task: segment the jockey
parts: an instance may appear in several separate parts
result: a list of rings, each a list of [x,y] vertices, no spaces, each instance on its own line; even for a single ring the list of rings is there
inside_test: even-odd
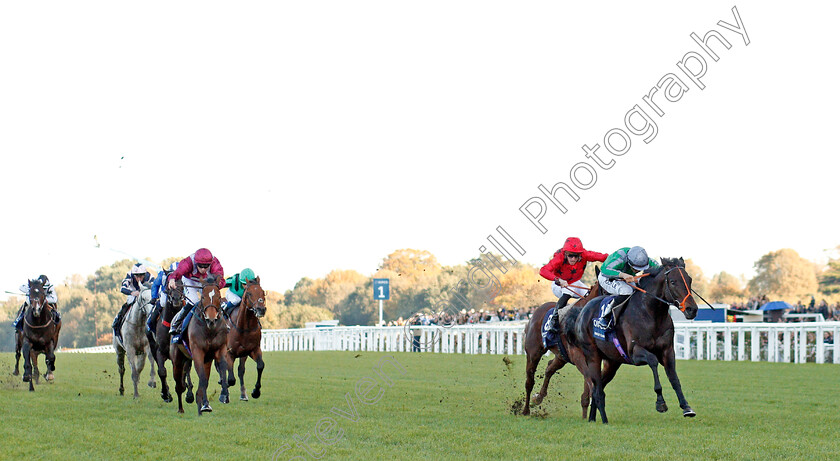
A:
[[[587,262],[604,262],[608,254],[585,250],[579,238],[575,237],[568,237],[565,242],[563,247],[555,253],[553,259],[540,269],[540,275],[546,279],[553,281],[552,291],[558,299],[555,311],[547,324],[550,331],[555,333],[559,331],[559,312],[568,302],[570,298],[581,298],[587,295],[588,288],[572,285],[580,281],[584,273]]]
[[[50,284],[48,277],[45,275],[40,275],[37,279],[41,282],[47,292],[46,297],[47,302],[52,308],[55,323],[60,323],[60,315],[57,309],[57,296],[55,292],[54,286]],[[19,290],[27,296],[23,304],[20,308],[16,319],[13,323],[13,327],[18,330],[22,331],[23,327],[21,323],[24,316],[25,309],[29,304],[29,285],[28,282],[20,286]]]
[[[199,282],[209,275],[214,274],[218,276],[219,289],[224,288],[225,281],[223,268],[217,258],[206,248],[201,248],[193,254],[179,262],[176,270],[168,276],[168,289],[175,289],[175,280],[182,279],[185,287],[186,304],[180,312],[176,315],[171,324],[172,343],[179,343],[182,330],[182,322],[184,318],[200,300],[201,291]]]
[[[225,280],[225,287],[229,289],[226,294],[226,304],[223,310],[225,316],[229,318],[231,313],[236,306],[240,305],[244,291],[247,282],[256,278],[254,271],[249,268],[245,268],[239,273],[235,274]]]
[[[151,276],[142,263],[135,263],[122,281],[120,291],[126,296],[126,301],[121,307],[112,324],[115,336],[122,342],[121,331],[123,321],[129,308],[135,301],[139,295],[144,283],[150,282]]]
[[[152,285],[152,300],[151,300],[153,307],[149,315],[147,322],[147,331],[153,333],[154,333],[157,320],[161,309],[167,302],[167,296],[165,282],[167,277],[177,269],[178,263],[173,261],[168,270],[161,270],[157,275]]]
[[[600,285],[606,292],[615,297],[605,309],[601,316],[596,320],[598,328],[607,329],[612,320],[611,313],[614,307],[626,302],[633,293],[636,280],[635,273],[659,266],[657,262],[649,258],[645,249],[639,246],[635,246],[631,248],[625,247],[612,253],[601,267],[601,272],[598,279]]]

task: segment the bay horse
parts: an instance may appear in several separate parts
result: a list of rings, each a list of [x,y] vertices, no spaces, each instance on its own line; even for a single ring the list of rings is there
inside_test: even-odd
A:
[[[542,328],[546,315],[551,308],[556,306],[556,301],[543,304],[535,310],[525,330],[524,347],[527,359],[526,370],[526,393],[522,415],[530,415],[530,405],[540,405],[547,394],[550,380],[555,373],[568,363],[574,364],[582,373],[586,363],[581,349],[573,344],[569,337],[561,334],[559,344],[547,349],[543,344]],[[534,378],[535,373],[542,358],[549,350],[555,355],[546,368],[543,384],[539,393],[535,396],[532,403],[530,397],[535,383]],[[560,310],[560,322],[561,326],[574,306],[578,310],[590,300],[599,295],[599,285],[597,281],[589,290],[586,296],[577,300],[572,306],[568,305]],[[585,418],[591,395],[592,385],[591,381],[585,379],[581,402],[583,418]]]
[[[198,388],[195,394],[199,417],[203,412],[212,412],[207,397],[207,390],[212,361],[215,359],[220,368],[220,373],[227,372],[227,362],[225,358],[228,328],[223,318],[221,307],[221,293],[216,281],[216,276],[211,275],[201,282],[201,296],[195,308],[195,312],[189,324],[184,326],[185,339],[183,344],[171,344],[170,349],[170,356],[173,362],[173,372],[179,404],[178,413],[183,413],[182,394],[185,390],[184,377],[185,362],[189,361],[191,356],[199,381]],[[228,381],[222,380],[222,394],[228,394]]]
[[[685,399],[677,373],[674,346],[674,326],[670,314],[670,305],[678,306],[688,320],[696,318],[698,307],[691,294],[691,278],[686,272],[683,258],[661,258],[661,266],[646,271],[641,277],[635,290],[622,309],[614,309],[612,314],[615,321],[614,338],[608,334],[605,340],[593,336],[593,320],[600,314],[600,303],[603,297],[597,297],[587,303],[568,332],[583,351],[586,358],[585,379],[593,381],[592,402],[589,415],[589,422],[596,420],[596,411],[600,412],[602,423],[607,424],[604,388],[614,377],[620,366],[625,363],[637,366],[647,365],[651,368],[654,379],[654,390],[657,396],[656,409],[660,412],[667,411],[658,372],[658,365],[662,364],[679,401],[684,417],[692,417],[696,415]]]
[[[116,335],[112,338],[115,351],[120,378],[119,394],[124,395],[125,360],[127,357],[131,370],[131,377],[134,388],[134,399],[139,398],[138,385],[139,378],[144,368],[147,356],[151,367],[148,386],[152,388],[156,387],[155,374],[155,363],[148,340],[144,332],[145,326],[151,307],[151,289],[147,286],[142,286],[138,295],[126,314],[125,319],[121,327],[122,344]]]
[[[161,397],[164,402],[169,403],[173,401],[167,382],[167,373],[165,365],[166,359],[171,361],[170,348],[170,330],[171,322],[176,314],[181,310],[186,303],[186,298],[184,292],[184,283],[180,280],[176,280],[174,289],[169,289],[164,285],[167,294],[166,301],[162,306],[153,332],[148,334],[150,347],[154,358],[157,364],[158,373],[161,383]],[[186,383],[186,401],[189,405],[194,401],[193,388],[190,373],[193,364],[188,360],[184,365],[184,375]]]
[[[60,330],[60,324],[55,324],[52,308],[46,301],[47,292],[42,282],[37,280],[28,280],[29,296],[29,306],[26,310],[23,318],[24,324],[21,337],[22,341],[22,354],[24,358],[24,367],[23,382],[29,382],[29,390],[34,391],[32,370],[34,365],[36,371],[34,377],[35,384],[39,382],[39,372],[37,368],[37,360],[38,354],[44,353],[47,371],[44,377],[49,382],[54,381],[55,359],[55,351]]]
[[[239,357],[238,373],[240,384],[240,401],[248,401],[244,380],[245,366],[248,357],[255,361],[257,366],[257,380],[251,396],[256,399],[261,396],[261,378],[264,367],[261,348],[261,325],[259,321],[266,313],[265,294],[259,283],[261,278],[257,277],[253,280],[249,280],[245,287],[241,303],[230,314],[230,323],[232,327],[228,334],[227,349],[229,384],[236,384],[233,375],[233,361]]]

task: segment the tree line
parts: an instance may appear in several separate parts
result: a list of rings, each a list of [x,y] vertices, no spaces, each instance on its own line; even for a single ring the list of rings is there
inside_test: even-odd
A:
[[[311,321],[337,319],[343,325],[373,325],[378,319],[378,302],[373,299],[372,279],[390,278],[390,299],[384,302],[384,319],[388,321],[408,318],[418,312],[430,312],[454,292],[467,302],[461,304],[475,309],[495,312],[500,309],[529,309],[552,299],[550,282],[539,275],[539,267],[520,262],[498,276],[498,295],[489,300],[471,286],[459,282],[467,279],[470,268],[480,261],[472,260],[453,266],[442,265],[426,250],[402,249],[385,256],[375,274],[365,275],[353,270],[333,270],[321,278],[301,278],[293,288],[282,293],[266,290],[267,313],[262,322],[263,328],[298,328]],[[791,248],[768,253],[755,262],[756,274],[750,281],[721,271],[708,279],[691,259],[686,260],[687,271],[693,278],[693,288],[710,302],[735,303],[744,301],[753,296],[765,296],[769,299],[798,303],[813,296],[840,302],[840,258],[831,260],[824,268],[801,257]],[[111,322],[126,298],[119,290],[120,283],[135,261],[124,259],[98,269],[91,276],[74,275],[55,285],[63,324],[59,346],[74,348],[110,344],[112,336]],[[0,351],[13,350],[12,322],[24,298],[13,296],[0,306]],[[595,283],[594,264],[589,264],[581,283],[588,285]],[[162,268],[181,258],[172,257],[161,262]]]

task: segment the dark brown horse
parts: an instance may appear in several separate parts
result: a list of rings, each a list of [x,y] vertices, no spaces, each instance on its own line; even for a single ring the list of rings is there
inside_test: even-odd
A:
[[[36,279],[28,281],[29,291],[29,306],[24,314],[23,319],[24,323],[22,335],[22,354],[24,358],[24,367],[23,382],[29,382],[29,390],[34,392],[33,377],[33,364],[36,370],[34,381],[39,383],[39,373],[37,369],[37,360],[38,354],[44,353],[47,371],[44,376],[46,380],[50,382],[54,380],[55,360],[55,351],[60,330],[60,324],[55,324],[52,308],[46,301],[47,292],[41,281]]]
[[[565,336],[560,335],[560,344],[548,349],[543,346],[542,329],[546,313],[557,304],[555,302],[547,302],[536,309],[526,329],[524,344],[527,358],[526,371],[526,393],[522,415],[529,415],[531,402],[530,397],[535,383],[534,376],[540,361],[549,349],[555,356],[546,368],[544,381],[540,391],[533,399],[533,405],[539,405],[547,394],[550,380],[553,375],[567,363],[573,363],[582,373],[586,363],[582,351],[571,343]],[[592,382],[585,379],[581,402],[583,417],[585,418],[590,399],[592,386]],[[590,289],[586,296],[578,300],[574,305],[578,309],[599,294],[599,287],[597,281]],[[567,306],[560,311],[561,326],[572,306]],[[564,348],[561,352],[560,345]]]
[[[219,365],[221,374],[227,371],[227,363],[225,359],[228,329],[223,317],[221,309],[221,293],[216,282],[216,276],[210,275],[202,283],[202,293],[198,304],[195,308],[194,315],[189,324],[184,326],[186,347],[180,344],[171,344],[170,353],[173,363],[173,372],[179,404],[178,412],[183,414],[182,394],[185,390],[184,377],[185,362],[190,361],[190,355],[200,382],[195,396],[199,414],[212,411],[207,398],[207,390],[212,362],[214,358]],[[223,380],[222,385],[222,394],[228,394],[228,383]]]
[[[167,360],[171,360],[169,343],[171,336],[169,332],[172,320],[177,313],[185,305],[186,301],[183,282],[179,280],[175,282],[175,288],[167,291],[166,301],[161,308],[161,312],[155,324],[155,331],[149,335],[150,347],[158,367],[158,374],[162,385],[161,398],[168,403],[173,400],[167,383],[167,373],[164,365]],[[191,404],[194,400],[193,389],[190,374],[192,363],[188,360],[184,365],[184,376],[186,381],[187,393],[185,397],[187,403]]]
[[[674,346],[674,327],[669,311],[672,304],[678,306],[688,320],[696,318],[698,307],[691,294],[691,277],[686,273],[683,259],[662,258],[662,266],[647,271],[645,276],[639,281],[637,291],[629,299],[620,313],[614,310],[613,316],[617,319],[615,329],[615,343],[610,338],[600,339],[593,336],[593,319],[599,315],[601,296],[592,300],[577,314],[573,324],[564,329],[564,333],[574,338],[575,344],[582,349],[586,358],[585,378],[593,382],[592,403],[588,421],[596,421],[596,410],[600,412],[603,423],[607,423],[604,388],[611,381],[622,364],[627,363],[638,366],[647,365],[653,372],[657,412],[667,412],[658,373],[658,365],[663,364],[667,376],[677,396],[685,417],[692,417],[696,414],[688,404],[683,394],[677,373]]]
[[[227,351],[229,374],[228,382],[232,385],[236,383],[233,377],[233,361],[239,357],[238,373],[240,384],[240,401],[248,401],[244,380],[245,366],[248,357],[250,357],[257,363],[257,380],[251,396],[256,399],[261,396],[261,378],[264,367],[261,348],[261,326],[259,320],[266,314],[265,294],[260,285],[260,278],[258,277],[254,280],[248,281],[244,290],[241,304],[232,311],[230,316],[232,329],[228,333]]]

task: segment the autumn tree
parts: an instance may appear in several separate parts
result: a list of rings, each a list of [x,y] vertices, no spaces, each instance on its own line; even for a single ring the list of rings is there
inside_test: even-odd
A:
[[[831,295],[840,294],[840,258],[836,259],[831,258],[829,261],[826,268],[821,274],[819,278],[819,288],[820,292],[826,295]],[[838,246],[836,250],[840,250],[840,246]]]
[[[799,256],[797,252],[791,249],[783,249],[763,255],[755,264],[756,276],[748,282],[748,288],[751,294],[758,295],[767,295],[770,300],[779,299],[791,302],[796,302],[815,293],[817,289],[817,281],[815,267],[813,263]]]
[[[709,284],[708,293],[710,302],[730,303],[734,303],[744,298],[744,292],[740,279],[724,271],[713,276]]]

